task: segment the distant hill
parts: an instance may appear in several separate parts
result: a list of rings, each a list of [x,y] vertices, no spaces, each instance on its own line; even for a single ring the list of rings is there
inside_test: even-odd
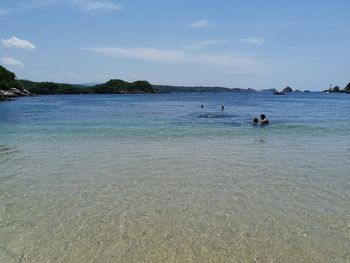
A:
[[[103,84],[97,85],[94,86],[89,88],[91,92],[91,93],[100,94],[127,94],[148,93],[158,93],[158,90],[148,82],[146,81],[136,81],[131,83],[121,80],[117,79],[113,79]]]
[[[70,84],[50,82],[35,82],[28,80],[18,80],[15,74],[4,67],[0,65],[0,100],[5,100],[12,97],[25,96],[33,94],[36,95],[72,94],[139,94],[148,93],[152,94],[157,93],[204,93],[208,92],[215,93],[242,93],[256,92],[256,90],[252,89],[229,88],[216,86],[217,87],[195,86],[182,86],[160,85],[153,85],[146,81],[127,82],[119,79],[112,79],[102,84],[88,83],[90,84]],[[346,87],[342,89],[336,86],[332,89],[326,90],[328,92],[343,92],[350,93],[350,82]],[[268,90],[264,90],[261,92],[276,92],[275,88]],[[293,92],[289,87],[288,92]]]
[[[158,93],[159,91],[146,81],[127,82],[119,79],[113,79],[103,84],[89,86],[85,85],[48,82],[36,82],[28,80],[17,80],[15,74],[4,67],[0,65],[0,100],[5,100],[12,97],[25,96],[33,94],[35,95],[76,94],[127,94],[150,93]]]
[[[45,95],[66,94],[86,94],[90,93],[89,89],[85,86],[81,85],[67,84],[62,83],[46,82],[35,82],[27,80],[18,80],[19,83],[26,89],[32,93],[38,95]]]
[[[147,93],[157,93],[157,90],[153,88],[151,84],[146,81],[138,81],[130,83],[122,80],[111,80],[103,84],[92,86],[87,86],[76,84],[69,84],[49,82],[34,82],[26,80],[19,80],[19,83],[28,90],[34,94],[40,95],[69,94],[124,94]]]
[[[199,93],[204,92],[202,93],[211,92],[216,93],[223,92],[231,93],[244,92],[257,92],[253,89],[228,88],[224,87],[216,87],[196,86],[180,86],[160,85],[154,85],[155,88],[161,93]]]

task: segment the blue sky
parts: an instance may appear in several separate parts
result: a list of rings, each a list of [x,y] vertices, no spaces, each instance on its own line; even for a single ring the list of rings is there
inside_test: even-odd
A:
[[[344,0],[289,0],[218,0],[214,1],[198,0],[179,0],[175,1],[153,0],[143,1],[135,0],[0,0],[0,64],[17,73],[17,77],[39,81],[55,81],[73,83],[102,82],[114,77],[130,81],[144,79],[156,84],[191,85],[204,85],[262,89],[273,88],[280,89],[288,85],[298,89],[320,90],[328,88],[330,83],[344,87],[350,80],[349,68],[350,54],[350,1]]]

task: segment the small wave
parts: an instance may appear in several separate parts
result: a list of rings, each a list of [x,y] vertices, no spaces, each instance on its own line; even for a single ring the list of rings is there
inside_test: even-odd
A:
[[[6,151],[12,148],[8,147],[10,146],[5,145],[0,145],[0,151]]]
[[[209,113],[207,114],[202,114],[198,115],[198,118],[217,119],[226,118],[232,118],[236,117],[236,115],[230,114],[221,114],[213,113]]]
[[[0,145],[0,156],[2,155],[6,155],[18,152],[18,151],[9,146],[5,145]]]

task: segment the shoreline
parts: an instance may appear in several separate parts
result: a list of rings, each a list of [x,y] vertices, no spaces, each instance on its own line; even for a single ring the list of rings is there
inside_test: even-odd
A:
[[[20,90],[16,88],[12,88],[8,90],[1,90],[0,88],[0,101],[10,101],[16,98],[21,97],[26,97],[34,95],[27,90],[26,89]]]

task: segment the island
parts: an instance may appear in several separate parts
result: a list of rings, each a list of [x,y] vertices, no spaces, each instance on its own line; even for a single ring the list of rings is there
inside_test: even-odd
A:
[[[347,86],[343,87],[345,88],[340,88],[339,86],[335,86],[332,88],[333,87],[328,88],[330,89],[324,90],[324,92],[329,93],[349,93],[350,95],[350,83],[348,83]]]
[[[273,94],[276,95],[284,95],[290,93],[301,93],[303,91],[298,90],[299,89],[293,90],[291,87],[287,86],[287,87],[280,91],[276,90],[273,91]],[[304,90],[303,92],[308,93],[306,92],[311,92],[307,90]]]

